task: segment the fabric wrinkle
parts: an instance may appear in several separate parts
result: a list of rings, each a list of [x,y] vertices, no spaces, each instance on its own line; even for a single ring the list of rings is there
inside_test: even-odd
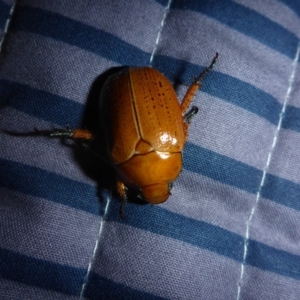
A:
[[[106,198],[106,203],[103,215],[100,219],[100,222],[98,234],[96,238],[95,245],[92,254],[91,258],[90,258],[86,274],[84,277],[84,278],[80,294],[80,298],[78,299],[84,299],[84,295],[85,289],[88,283],[89,276],[91,272],[93,263],[95,260],[99,244],[100,239],[103,231],[104,224],[108,209],[111,198],[111,195],[108,194]]]

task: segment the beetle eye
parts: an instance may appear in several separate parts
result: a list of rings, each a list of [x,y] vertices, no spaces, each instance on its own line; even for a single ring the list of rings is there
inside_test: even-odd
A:
[[[168,187],[169,192],[172,190],[173,186],[173,182],[169,182]]]

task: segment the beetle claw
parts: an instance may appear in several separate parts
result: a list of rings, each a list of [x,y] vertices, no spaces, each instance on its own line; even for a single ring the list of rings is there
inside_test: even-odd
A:
[[[186,114],[184,114],[183,118],[185,123],[188,123],[189,124],[193,117],[197,114],[199,109],[198,108],[197,106],[193,106]]]
[[[35,132],[41,135],[52,137],[72,137],[74,132],[75,131],[68,127],[65,129],[61,129],[55,128],[52,130],[48,130],[42,131],[36,128],[34,128]]]

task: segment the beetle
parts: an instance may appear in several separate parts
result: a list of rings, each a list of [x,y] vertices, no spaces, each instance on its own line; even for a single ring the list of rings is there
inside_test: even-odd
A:
[[[116,190],[122,200],[122,207],[128,201],[128,188],[136,190],[142,199],[149,203],[156,204],[166,201],[171,194],[172,183],[178,176],[182,168],[182,153],[187,137],[190,121],[198,113],[198,109],[195,105],[189,109],[191,103],[204,78],[214,66],[218,58],[217,52],[210,65],[191,83],[180,105],[174,89],[168,79],[156,69],[149,67],[128,67],[115,74],[111,75],[105,82],[102,88],[99,100],[99,114],[101,130],[104,132],[106,153],[104,159],[114,168],[117,175]],[[82,129],[55,129],[51,131],[39,131],[39,133],[53,137],[68,137],[85,146],[98,137],[88,130]]]

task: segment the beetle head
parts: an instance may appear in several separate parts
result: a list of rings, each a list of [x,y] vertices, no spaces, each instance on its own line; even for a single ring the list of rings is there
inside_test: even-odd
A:
[[[158,204],[166,201],[171,194],[170,192],[171,186],[172,185],[168,182],[163,182],[165,183],[161,183],[142,187],[141,190],[143,194],[144,198],[144,200],[152,204]]]

